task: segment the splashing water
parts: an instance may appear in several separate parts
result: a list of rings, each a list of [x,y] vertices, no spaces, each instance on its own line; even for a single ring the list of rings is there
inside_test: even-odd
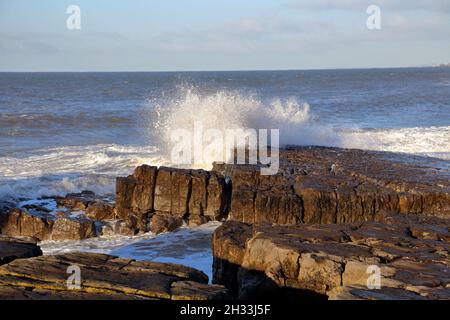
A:
[[[171,131],[182,129],[193,132],[196,125],[200,123],[204,131],[211,129],[219,130],[224,137],[227,130],[240,129],[244,130],[249,129],[280,129],[280,145],[294,144],[299,145],[310,145],[314,144],[329,145],[336,144],[338,138],[331,128],[319,125],[311,120],[310,113],[310,106],[305,102],[299,103],[294,97],[286,100],[274,99],[267,104],[253,95],[245,95],[235,91],[220,91],[210,94],[202,95],[192,89],[183,89],[177,99],[156,103],[151,119],[152,123],[150,125],[152,136],[156,137],[156,142],[162,152],[167,156],[174,144],[171,140]],[[208,159],[201,165],[206,169],[210,168],[213,161],[222,159]]]
[[[153,135],[158,138],[154,141],[159,147],[162,153],[167,157],[173,144],[170,140],[171,130],[180,129],[186,129],[192,132],[195,122],[201,122],[205,130],[212,128],[224,132],[228,129],[280,129],[280,145],[314,145],[407,153],[450,159],[450,126],[446,127],[363,129],[356,127],[349,129],[336,128],[318,123],[314,118],[309,104],[292,98],[283,100],[275,99],[265,102],[254,95],[241,93],[237,91],[220,91],[208,94],[201,94],[190,88],[180,90],[177,98],[155,103],[154,112],[150,129]],[[219,159],[207,159],[203,165],[205,169],[210,168],[212,162]]]

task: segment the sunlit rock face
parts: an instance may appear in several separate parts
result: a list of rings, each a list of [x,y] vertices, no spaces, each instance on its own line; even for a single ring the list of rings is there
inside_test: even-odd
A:
[[[51,299],[95,299],[108,300],[112,299],[191,300],[209,300],[226,299],[228,295],[227,290],[221,285],[207,285],[208,277],[200,271],[179,265],[150,262],[141,262],[103,254],[81,253],[69,253],[52,256],[44,256],[25,259],[18,259],[0,266],[0,299],[28,299],[32,300]],[[68,286],[68,266],[76,266],[80,273],[80,280],[78,284],[75,279],[70,285],[77,285],[76,290]]]
[[[348,224],[304,224],[294,225],[250,224],[233,221],[226,222],[215,231],[213,238],[213,253],[214,259],[213,282],[224,285],[229,288],[238,299],[260,298],[291,299],[305,298],[316,299],[450,299],[450,231],[448,227],[448,220],[422,215],[405,215],[384,213],[380,222],[367,222]]]

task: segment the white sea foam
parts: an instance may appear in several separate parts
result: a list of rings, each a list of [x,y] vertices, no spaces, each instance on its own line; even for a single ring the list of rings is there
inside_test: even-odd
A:
[[[315,145],[410,153],[446,159],[450,159],[450,126],[379,129],[334,129],[331,125],[327,126],[319,123],[313,119],[311,107],[305,102],[300,103],[295,99],[282,100],[276,99],[266,104],[260,99],[253,95],[247,95],[237,92],[221,91],[210,94],[200,94],[192,89],[183,89],[178,97],[156,105],[155,112],[152,116],[150,126],[153,135],[161,139],[156,142],[164,154],[168,154],[171,145],[170,134],[172,129],[182,129],[193,130],[195,122],[202,122],[204,130],[211,128],[222,130],[239,128],[268,129],[280,129],[280,145]],[[221,159],[207,159],[203,166],[206,169],[210,168],[212,161]]]
[[[450,126],[383,129],[337,129],[317,123],[312,115],[314,106],[292,99],[266,102],[253,95],[245,95],[235,92],[220,91],[212,94],[200,94],[193,90],[182,90],[180,96],[156,104],[149,123],[152,138],[147,147],[123,145],[112,145],[70,146],[37,150],[29,153],[4,156],[0,157],[0,199],[10,196],[16,198],[35,198],[45,195],[62,195],[87,189],[103,194],[113,193],[115,177],[130,174],[136,166],[143,164],[160,165],[171,165],[167,156],[170,146],[170,129],[192,129],[196,121],[202,121],[205,130],[211,128],[222,130],[239,128],[268,129],[280,129],[280,144],[303,145],[317,145],[399,152],[450,159]],[[211,234],[219,223],[212,223],[193,229],[183,228],[177,232],[156,236],[150,233],[134,237],[116,237],[87,239],[82,241],[45,242],[40,244],[45,254],[54,254],[63,252],[80,251],[106,253],[128,258],[185,264],[201,270],[211,277],[212,255],[210,245]],[[32,200],[21,204],[42,204],[54,211],[55,203],[37,202]],[[213,159],[209,159],[204,165],[205,170],[210,168]]]
[[[157,148],[153,146],[146,147],[134,146],[106,145],[93,145],[91,146],[70,146],[37,150],[30,154],[22,154],[18,156],[12,156],[0,157],[0,198],[8,197],[23,198],[33,198],[49,195],[63,195],[69,192],[77,192],[87,189],[92,190],[100,194],[113,193],[115,177],[130,174],[135,167],[145,163],[156,165],[168,164],[164,159],[160,157]]]
[[[172,130],[184,129],[194,133],[194,126],[199,122],[202,126],[204,131],[211,129],[219,130],[225,135],[227,129],[280,129],[280,143],[285,145],[289,144],[304,145],[323,145],[338,144],[339,138],[331,128],[310,121],[310,106],[305,102],[301,103],[292,98],[286,100],[274,99],[267,104],[253,95],[246,95],[233,91],[220,91],[210,94],[200,94],[192,89],[183,89],[177,98],[156,103],[150,120],[151,135],[157,138],[156,143],[167,157],[173,144],[170,139]],[[209,169],[213,161],[224,159],[214,159],[204,158],[203,168]]]
[[[445,126],[441,127],[420,127],[392,129],[354,130],[344,130],[340,132],[341,142],[338,146],[348,148],[356,148],[381,151],[399,152],[438,158],[443,159],[450,160],[450,126]]]
[[[44,254],[49,255],[76,251],[102,253],[109,254],[125,258],[170,263],[177,263],[192,267],[201,270],[211,278],[212,268],[212,255],[210,243],[212,234],[217,227],[220,226],[220,222],[211,222],[201,226],[192,228],[184,227],[174,232],[161,234],[156,236],[150,233],[132,237],[122,236],[96,238],[77,241],[46,241],[39,244]]]
[[[105,144],[85,146],[71,146],[43,149],[0,157],[0,199],[10,196],[17,198],[34,198],[47,195],[57,195],[89,189],[101,194],[113,193],[115,177],[130,174],[136,166],[143,164],[160,165],[172,165],[168,156],[170,149],[170,133],[172,129],[192,129],[196,121],[202,122],[204,129],[213,128],[221,130],[241,128],[268,129],[280,129],[280,143],[295,145],[316,145],[398,152],[429,156],[444,159],[450,159],[450,126],[383,129],[338,129],[318,123],[312,116],[314,109],[305,102],[299,102],[293,98],[285,100],[276,99],[266,102],[256,96],[232,91],[220,91],[208,94],[201,94],[191,89],[183,89],[178,96],[167,99],[163,102],[152,103],[152,111],[148,124],[152,136],[147,147],[129,145]],[[218,159],[205,159],[205,163],[199,167],[210,169],[213,161]]]

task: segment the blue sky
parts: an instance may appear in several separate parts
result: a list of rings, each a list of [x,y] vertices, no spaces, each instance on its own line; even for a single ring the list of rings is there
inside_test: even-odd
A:
[[[419,66],[450,62],[450,0],[342,0],[338,1],[322,0],[156,0],[70,0],[0,0],[0,71],[145,71],[303,69]],[[81,30],[67,30],[66,25],[66,8],[73,3],[81,8]],[[381,7],[381,30],[368,30],[366,26],[367,15],[366,10],[372,3]]]

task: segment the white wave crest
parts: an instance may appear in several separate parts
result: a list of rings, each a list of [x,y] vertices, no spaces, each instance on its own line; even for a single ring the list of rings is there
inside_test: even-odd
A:
[[[69,192],[77,192],[88,189],[101,194],[113,193],[115,177],[130,174],[135,167],[145,163],[156,165],[168,164],[163,158],[159,157],[157,148],[153,146],[149,147],[110,145],[72,146],[36,150],[29,154],[22,154],[15,156],[0,157],[0,199],[9,198],[34,198],[42,196],[64,195]]]
[[[156,143],[167,157],[173,145],[170,139],[172,130],[178,130],[182,129],[193,132],[196,124],[200,123],[204,131],[211,129],[219,130],[224,135],[228,129],[280,129],[280,145],[296,144],[301,145],[330,145],[337,144],[339,138],[331,128],[319,125],[310,119],[310,106],[305,102],[300,103],[294,98],[285,100],[275,99],[267,103],[253,95],[244,94],[234,91],[220,91],[209,94],[200,94],[192,89],[182,89],[177,98],[155,103],[153,112],[150,121],[151,134],[157,139]],[[205,159],[204,168],[209,168],[214,160],[224,160],[222,159]]]
[[[371,150],[397,152],[433,157],[450,160],[450,126],[444,126],[440,127],[424,127],[402,128],[389,129],[351,130],[343,130],[340,133],[342,143],[338,146],[348,148],[355,148]]]
[[[178,129],[193,130],[195,122],[201,122],[205,130],[210,128],[217,129],[223,132],[227,129],[280,129],[280,145],[314,145],[409,153],[446,159],[450,159],[450,127],[427,127],[380,129],[335,129],[334,124],[324,125],[315,121],[311,114],[311,108],[307,102],[300,103],[294,98],[285,100],[275,99],[269,102],[265,102],[253,95],[232,91],[220,91],[208,94],[201,94],[192,89],[181,89],[177,98],[167,100],[162,103],[156,103],[150,127],[153,135],[158,138],[157,143],[163,153],[167,156],[171,147],[170,136],[171,130]],[[217,159],[208,159],[205,168],[210,168],[211,162]]]

